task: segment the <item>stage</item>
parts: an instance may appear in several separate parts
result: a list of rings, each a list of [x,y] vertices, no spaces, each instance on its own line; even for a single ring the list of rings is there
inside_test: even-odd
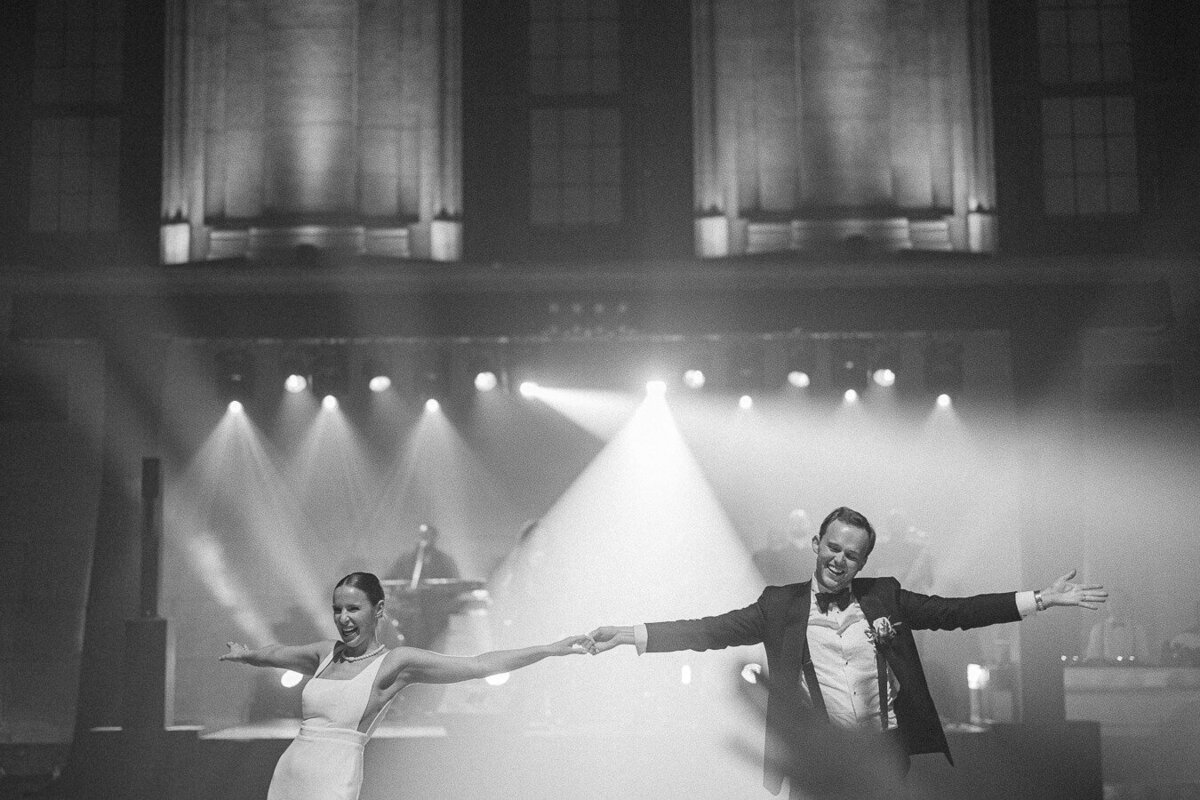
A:
[[[692,800],[771,797],[760,785],[760,743],[727,742],[727,758],[712,758],[703,751],[712,740],[707,731],[616,732],[584,727],[556,730],[520,730],[456,720],[449,725],[382,725],[367,747],[362,800],[553,799],[591,800],[681,798]],[[75,775],[75,798],[168,797],[174,800],[263,800],[274,765],[298,726],[295,720],[281,720],[208,732],[192,728],[171,729],[157,741],[111,729],[91,732],[85,768],[91,775]],[[1009,800],[1100,800],[1103,796],[1099,726],[1093,723],[1068,723],[1062,726],[995,725],[988,729],[951,730],[948,735],[957,766],[951,767],[939,754],[915,757],[909,781],[913,797],[922,800]]]

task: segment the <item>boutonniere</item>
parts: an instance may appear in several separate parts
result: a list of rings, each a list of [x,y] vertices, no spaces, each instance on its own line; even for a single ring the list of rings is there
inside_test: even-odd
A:
[[[903,623],[894,623],[887,617],[879,617],[870,624],[866,631],[866,638],[877,648],[881,649],[887,647],[894,639],[897,633],[897,629]]]

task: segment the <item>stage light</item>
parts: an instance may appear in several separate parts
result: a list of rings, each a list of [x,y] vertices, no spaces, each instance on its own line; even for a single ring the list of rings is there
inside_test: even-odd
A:
[[[323,397],[327,396],[344,397],[348,394],[348,377],[346,352],[343,347],[328,346],[321,349],[313,358],[310,384],[315,395]]]
[[[757,663],[749,663],[744,666],[741,671],[741,675],[742,679],[751,684],[757,684],[759,676],[762,672],[762,666]]]
[[[830,356],[830,366],[835,388],[842,390],[854,390],[857,395],[866,389],[869,376],[868,369],[867,344],[864,340],[855,338],[836,339],[831,343]]]
[[[389,367],[388,363],[376,356],[370,356],[362,362],[362,374],[367,380],[367,388],[376,393],[388,391],[391,387],[391,378],[395,371]]]
[[[477,390],[481,392],[489,392],[496,388],[498,381],[496,374],[491,371],[481,371],[476,376],[474,380],[474,384]]]
[[[684,372],[683,377],[684,385],[693,390],[700,390],[705,384],[705,376],[704,372],[698,369],[689,369]]]
[[[453,373],[449,349],[432,344],[423,347],[414,354],[413,363],[413,378],[411,390],[411,397],[419,400],[437,398],[440,402],[452,396],[453,392],[450,377]]]
[[[787,376],[787,381],[790,386],[797,388],[807,388],[811,382],[808,373],[801,370],[791,370]]]
[[[797,389],[804,389],[810,386],[816,360],[812,351],[812,344],[810,340],[798,340],[790,343],[786,359],[786,380],[788,385]]]
[[[739,408],[744,411],[747,411],[753,408],[753,398],[749,395],[742,395],[739,399],[738,404]]]
[[[225,403],[234,400],[248,401],[253,393],[255,368],[253,356],[250,352],[239,348],[226,350],[217,353],[215,357],[216,365],[216,378],[218,395]]]
[[[872,345],[868,371],[872,382],[878,387],[889,388],[895,385],[897,378],[896,369],[902,362],[900,344],[896,339],[889,337],[881,337],[867,342]]]
[[[440,402],[435,398],[428,398],[425,402],[424,407],[427,412],[431,413],[435,413],[439,411],[441,407]]]
[[[280,679],[281,685],[286,688],[292,688],[298,685],[303,679],[303,674],[292,670],[285,670]]]
[[[334,395],[330,394],[323,397],[322,404],[323,408],[330,411],[337,409],[339,404],[337,399]]]
[[[940,394],[937,398],[936,402],[939,407],[944,408],[951,406],[952,402],[950,395],[946,394]]]
[[[495,687],[501,686],[508,682],[511,674],[507,672],[503,672],[485,677],[484,680],[488,685]]]
[[[931,395],[955,395],[963,390],[963,349],[961,343],[952,340],[934,339],[924,347],[924,375],[926,391]]]
[[[538,392],[540,387],[536,382],[530,381],[522,381],[519,386],[519,391],[522,396],[528,398],[534,397]]]
[[[854,389],[847,389],[844,394],[843,398],[846,403],[853,403],[857,402],[859,397],[858,392]]]
[[[969,663],[967,666],[967,681],[969,690],[979,690],[987,687],[990,680],[990,673],[987,668],[975,663]]]
[[[239,414],[243,413],[244,409],[243,405],[240,401],[234,400],[229,402],[228,407],[228,412],[235,414]]]
[[[284,376],[283,380],[284,388],[290,393],[296,394],[305,391],[311,383],[310,355],[307,351],[297,346],[292,346],[285,349],[280,358],[278,374]]]
[[[661,380],[652,380],[646,383],[646,392],[648,397],[657,398],[661,398],[665,396],[666,392],[666,383]]]

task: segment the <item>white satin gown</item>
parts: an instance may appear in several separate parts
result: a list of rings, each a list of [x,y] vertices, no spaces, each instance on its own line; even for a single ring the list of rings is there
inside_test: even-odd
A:
[[[332,651],[320,664],[315,675],[302,691],[302,723],[299,733],[277,762],[266,800],[357,800],[362,783],[364,747],[384,710],[377,712],[364,733],[360,731],[375,679],[386,655],[382,652],[356,676],[346,680],[320,678],[334,657]]]

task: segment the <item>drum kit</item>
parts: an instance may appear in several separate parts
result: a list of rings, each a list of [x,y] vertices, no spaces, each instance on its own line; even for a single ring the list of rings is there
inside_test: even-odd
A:
[[[390,623],[382,627],[381,634],[389,646],[408,645],[462,654],[478,652],[481,642],[465,641],[458,634],[466,630],[479,630],[478,618],[486,616],[491,600],[484,581],[452,578],[427,578],[414,582],[408,579],[381,580],[385,593],[385,612]]]

